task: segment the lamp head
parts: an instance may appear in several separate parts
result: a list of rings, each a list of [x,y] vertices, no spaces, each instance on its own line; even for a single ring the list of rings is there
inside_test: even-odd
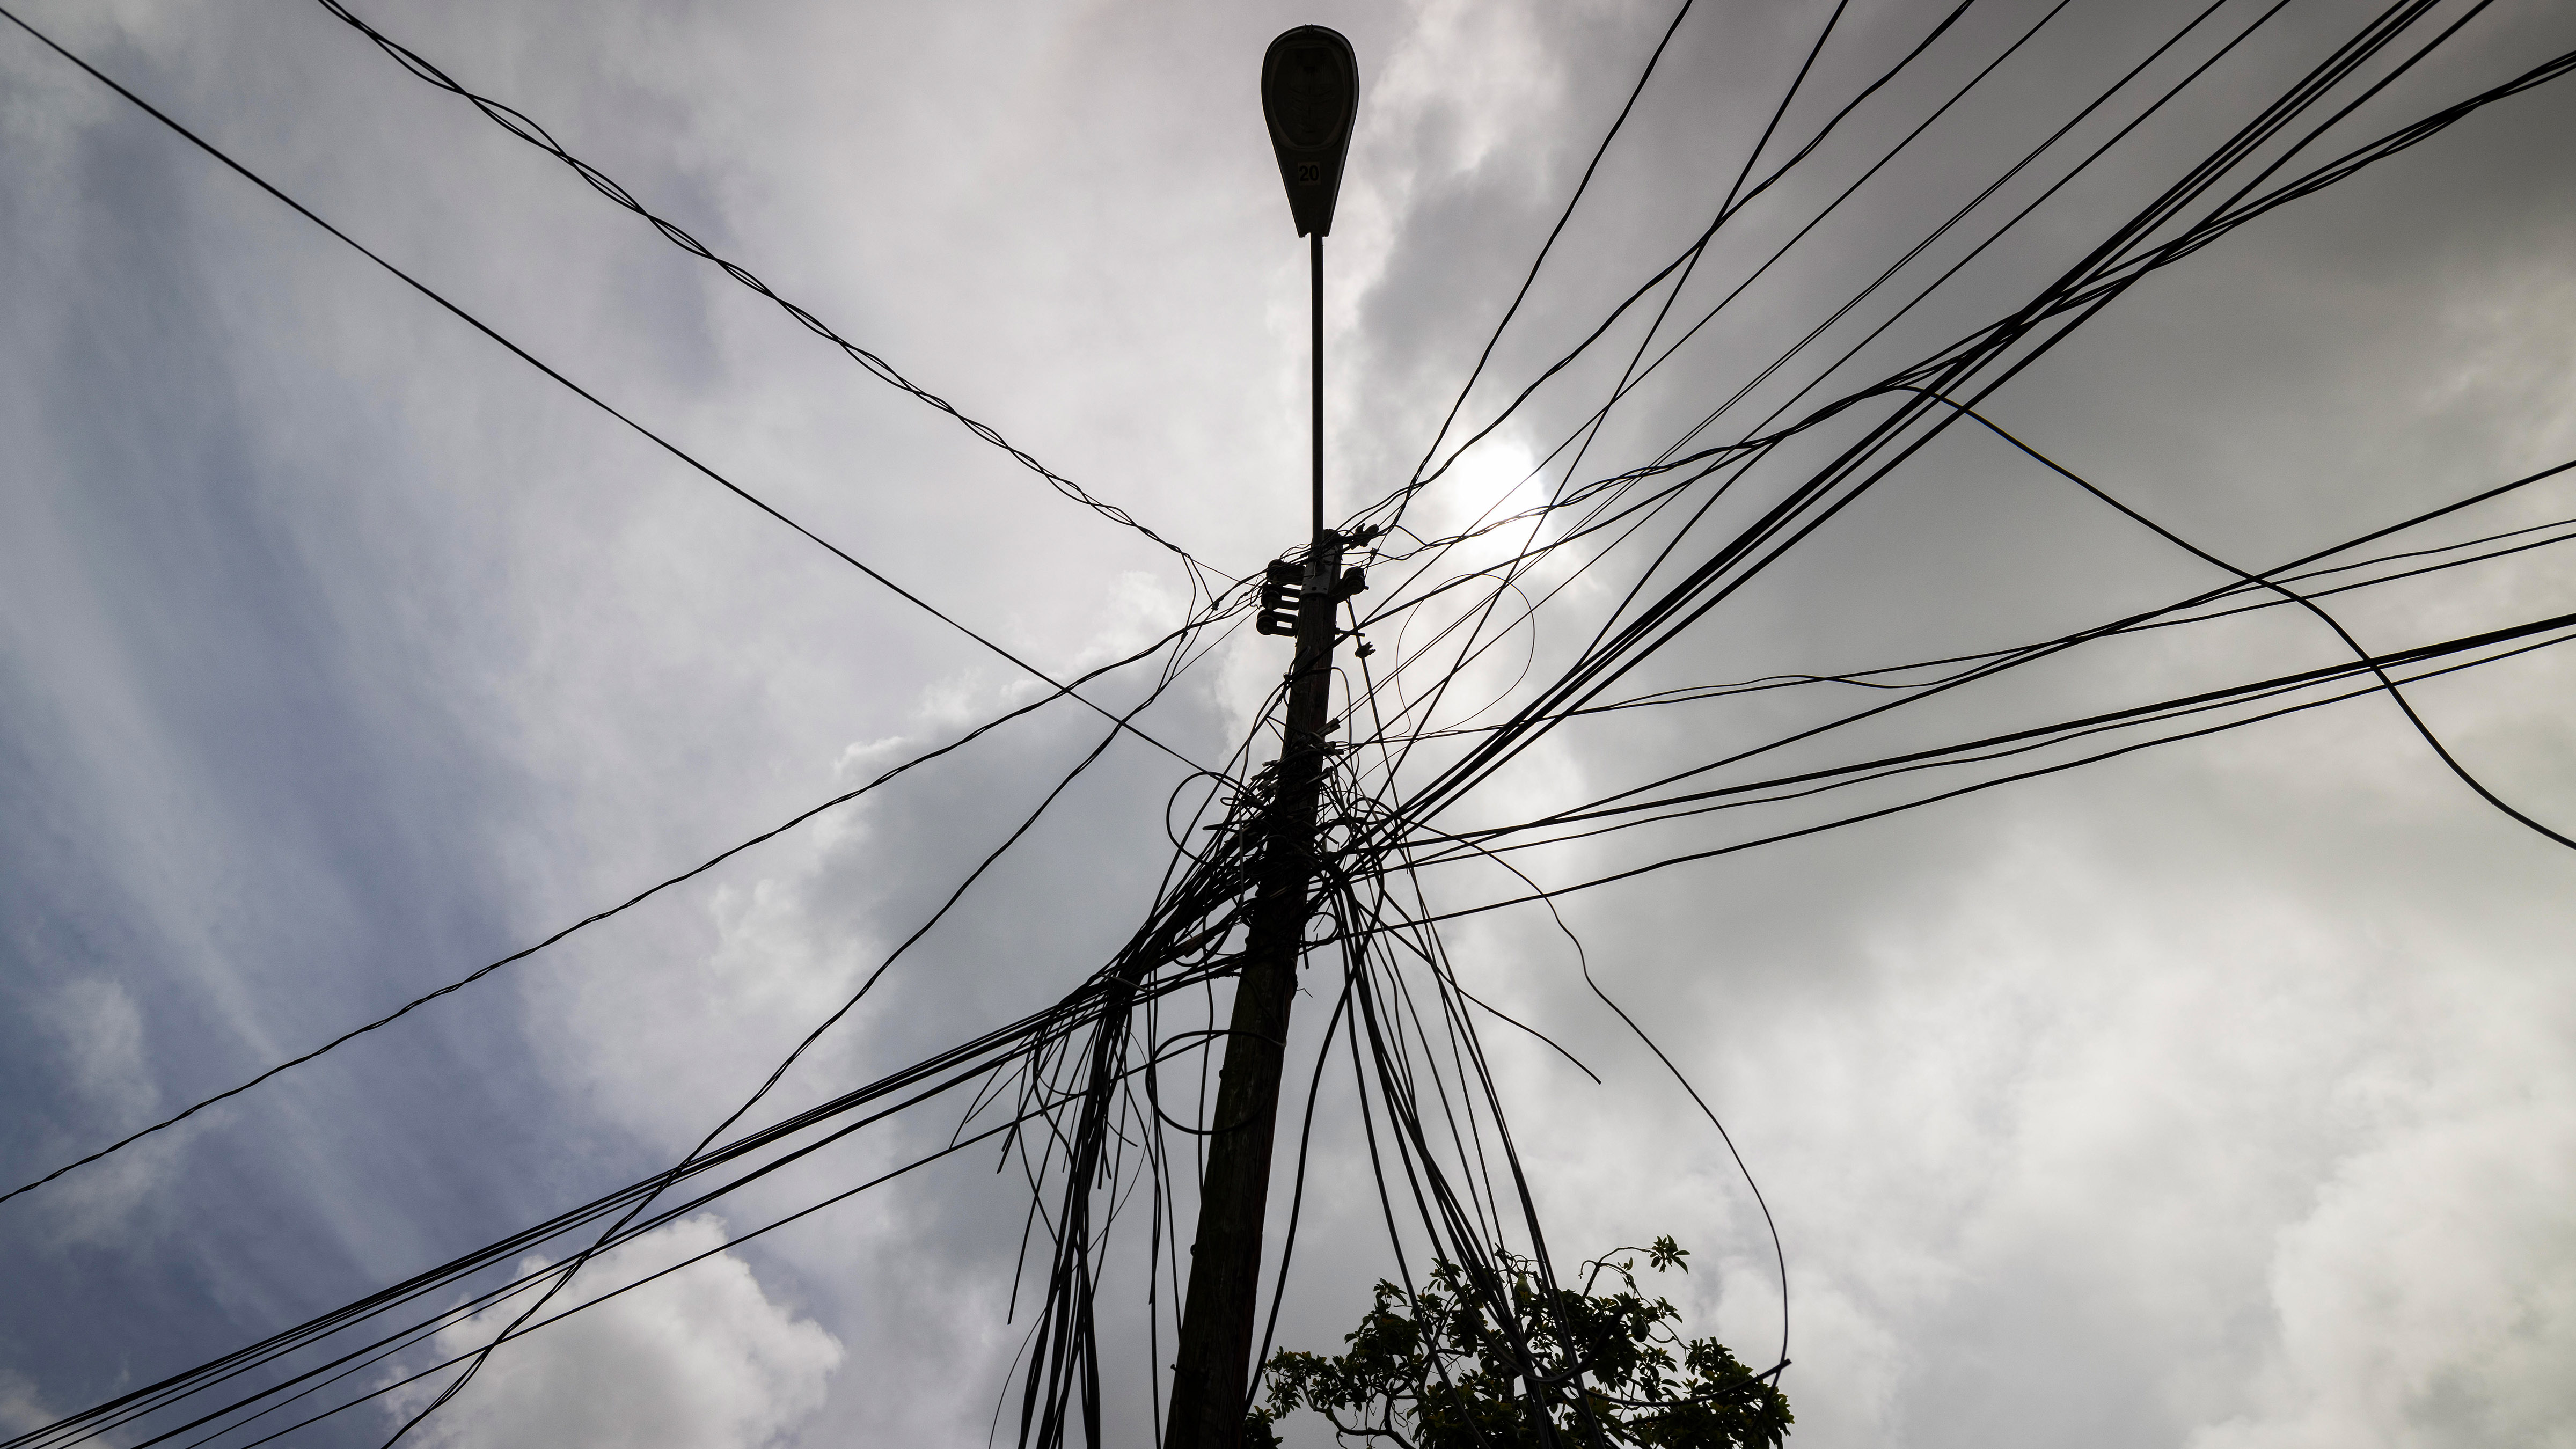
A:
[[[1274,39],[1264,58],[1261,83],[1263,109],[1299,235],[1329,233],[1357,105],[1358,79],[1355,55],[1348,41],[1334,29],[1302,25]]]

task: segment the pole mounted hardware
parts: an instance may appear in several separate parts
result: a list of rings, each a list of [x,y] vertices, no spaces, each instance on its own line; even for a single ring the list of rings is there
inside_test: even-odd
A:
[[[1260,597],[1260,610],[1256,617],[1256,629],[1260,634],[1294,636],[1304,580],[1304,567],[1299,563],[1286,560],[1274,560],[1269,565]]]
[[[1256,620],[1256,631],[1264,635],[1295,636],[1306,583],[1305,565],[1294,561],[1276,559],[1268,565]],[[1331,594],[1331,602],[1337,604],[1367,589],[1364,569],[1354,567],[1343,571]]]
[[[1329,235],[1357,105],[1358,69],[1352,45],[1338,32],[1322,26],[1300,26],[1275,38],[1264,57],[1261,85],[1263,109],[1299,235]]]

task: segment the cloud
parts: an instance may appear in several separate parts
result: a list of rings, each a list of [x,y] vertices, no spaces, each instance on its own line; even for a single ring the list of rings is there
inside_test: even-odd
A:
[[[14,1371],[0,1370],[0,1429],[14,1433],[34,1430],[52,1422],[56,1415],[43,1405],[32,1380]]]
[[[159,1096],[143,1054],[143,1021],[131,995],[122,984],[100,978],[81,978],[61,983],[39,1010],[39,1016],[57,1038],[67,1067],[65,1078],[93,1110],[106,1120],[136,1119],[155,1106]]]
[[[2566,1369],[2576,1358],[2576,1235],[2563,1206],[2576,1198],[2576,1088],[2563,1065],[2516,1051],[2500,1051],[2468,1081],[2382,1083],[2402,1123],[2344,1161],[2318,1189],[2313,1212],[2280,1232],[2268,1272],[2275,1336],[2254,1380],[2254,1409],[2192,1436],[2191,1449],[2308,1449],[2312,1446],[2576,1445],[2576,1384]]]
[[[690,475],[19,40],[0,45],[0,1149],[28,1177],[946,741],[1037,686],[938,623]],[[2020,1440],[2253,1449],[2331,1442],[2541,1442],[2570,1418],[2565,861],[2497,823],[2377,701],[1566,900],[1602,980],[1688,1066],[1747,1151],[1788,1240],[1803,1446]],[[1335,23],[1361,47],[1367,99],[1328,266],[1336,511],[1401,480],[1432,432],[1671,13],[1670,6],[665,6],[603,30],[581,7],[369,11],[468,83],[523,106],[568,145],[817,314],[1213,565],[1245,570],[1295,542],[1304,518],[1306,253],[1287,230],[1249,68],[1284,24]],[[0,1415],[117,1393],[121,1366],[178,1368],[668,1164],[937,906],[1107,727],[1061,704],[0,1217]],[[1040,667],[1061,673],[1153,635],[1184,592],[1168,558],[1057,497],[309,6],[52,5],[68,38],[292,192],[805,523]],[[2566,103],[2543,93],[2269,218],[2154,279],[1996,402],[2005,423],[2222,557],[2284,558],[2559,459],[2576,430],[2568,390]],[[982,1431],[1026,1323],[1007,1319],[1025,1203],[980,1153],[546,1330],[432,1424],[441,1443],[962,1441]],[[2203,571],[1965,430],[1929,451],[1621,689],[1842,669],[2032,639],[2203,583]],[[1480,918],[1451,937],[1469,985],[1577,1050],[1609,1080],[1495,1027],[1488,1037],[1552,1233],[1570,1252],[1678,1233],[1698,1253],[1693,1327],[1768,1350],[1776,1306],[1768,1241],[1721,1145],[1576,976],[1542,917]],[[1053,999],[1115,949],[1167,852],[1162,803],[1180,772],[1128,740],[1113,747],[767,1104],[841,1090]],[[2075,7],[1623,403],[1582,466],[1610,472],[1648,458],[2144,51],[2154,7]],[[1475,425],[1703,226],[1830,6],[1699,7],[1666,56],[1462,419]],[[2221,78],[2232,88],[2115,154],[2021,251],[1967,272],[1890,350],[1987,320],[2089,228],[2332,45],[2333,10],[2285,12]],[[2084,658],[1890,720],[1869,753],[2266,673],[2331,647],[2310,620]],[[1667,339],[2047,4],[1990,0],[1724,235],[1664,328]],[[1822,692],[1750,697],[1562,730],[1459,813],[1525,815],[1703,760],[1803,719]],[[1325,1349],[1391,1271],[1365,1147],[1337,1064],[1281,1340]],[[2518,801],[2569,798],[2568,676],[2548,655],[2422,691],[2453,745]],[[2348,598],[2366,640],[2467,631],[2566,610],[2569,574],[2554,551]],[[1659,298],[1471,455],[1414,514],[1425,528],[1481,509],[1599,400]],[[1587,640],[1661,534],[1586,572],[1445,700],[1443,718]],[[1285,664],[1279,641],[1243,634],[1144,720],[1214,759]],[[853,1183],[944,1141],[950,1117],[891,1122],[727,1210],[744,1224]],[[1779,143],[1804,136],[1936,13],[1854,6]],[[1108,1284],[1114,1430],[1136,1442],[1157,1369],[1139,1324],[1140,1250]],[[2514,69],[2564,47],[2567,7],[2499,6],[2461,35],[2461,64]],[[1534,855],[1551,884],[1722,838],[1733,817]],[[582,1295],[720,1238],[694,1219],[586,1275]],[[2427,70],[2374,103],[2357,128],[2478,79]],[[1768,507],[1788,474],[1761,474],[1711,515]],[[1310,1061],[1330,995],[1301,999],[1292,1045]],[[2565,491],[2532,491],[2492,527],[2569,511]],[[1380,669],[1436,628],[1374,630]],[[1892,285],[1805,361],[1877,325]]]
[[[410,1437],[427,1445],[548,1445],[571,1449],[757,1449],[786,1441],[823,1404],[828,1382],[845,1358],[840,1339],[768,1296],[745,1259],[727,1251],[504,1348],[470,1384]],[[591,1266],[548,1306],[548,1314],[589,1302],[725,1241],[725,1224],[711,1214],[691,1217],[640,1238],[610,1259]],[[439,1333],[432,1343],[441,1359],[478,1348],[501,1326],[488,1313]],[[440,1377],[389,1396],[388,1413],[399,1423],[426,1405],[445,1381]]]

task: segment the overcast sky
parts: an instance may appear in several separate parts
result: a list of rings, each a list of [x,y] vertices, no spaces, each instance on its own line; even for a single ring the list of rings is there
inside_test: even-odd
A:
[[[0,1176],[12,1187],[588,914],[1034,696],[1032,680],[552,383],[13,29],[0,26]],[[1799,1445],[2576,1445],[2576,857],[2478,799],[2383,698],[2367,698],[1565,898],[1592,967],[1722,1114],[1779,1222],[1793,1312]],[[819,317],[1230,577],[1303,541],[1306,276],[1253,89],[1262,46],[1291,23],[1335,24],[1357,47],[1364,99],[1329,256],[1333,514],[1403,483],[1673,12],[1664,4],[380,4],[362,12]],[[0,1429],[20,1431],[233,1348],[671,1163],[832,1009],[1101,737],[1099,717],[1060,704],[378,1034],[0,1210]],[[1179,622],[1191,595],[1173,555],[1082,510],[304,1],[23,0],[26,18],[554,366],[966,625],[1059,677],[1117,656]],[[2153,277],[1988,400],[1994,421],[2219,559],[2262,568],[2576,456],[2576,90],[2523,95]],[[1005,1323],[1025,1193],[963,1157],[719,1255],[508,1351],[426,1431],[435,1444],[693,1446],[981,1443],[1027,1322]],[[1963,654],[2048,638],[2227,581],[1989,435],[1956,428],[1634,677],[1637,691]],[[1527,907],[1451,927],[1461,977],[1604,1076],[1497,1028],[1491,1049],[1560,1255],[1675,1235],[1694,1271],[1653,1285],[1758,1367],[1778,1352],[1772,1247],[1723,1143],[1583,980],[1556,925]],[[1132,740],[1112,747],[790,1080],[800,1102],[855,1084],[1054,1000],[1123,942],[1169,855],[1160,814],[1187,767]],[[1643,463],[2198,11],[2076,0],[1613,415],[1585,475]],[[1831,10],[1703,2],[1683,26],[1466,408],[1481,421],[1703,227]],[[1891,368],[2011,310],[2377,12],[2337,0],[2297,0],[1870,353]],[[2101,646],[1795,756],[1820,764],[2047,722],[2348,658],[2315,619],[2283,610]],[[2048,8],[1984,0],[1714,246],[1674,315],[1696,317]],[[1690,706],[1554,735],[1457,817],[1507,821],[1708,759],[1854,701],[1825,689]],[[2543,650],[2410,692],[2463,767],[2526,814],[2576,834],[2576,664]],[[1282,1343],[1330,1349],[1393,1269],[1348,1092],[1324,1095]],[[2383,651],[2576,611],[2576,568],[2548,547],[2341,597],[2354,635]],[[2316,148],[2331,155],[2576,46],[2567,7],[2499,0]],[[573,1293],[588,1299],[938,1145],[953,1117],[875,1132],[602,1263]],[[1425,533],[1538,494],[1523,476],[1611,387],[1634,325],[1422,495]],[[1221,761],[1285,661],[1282,643],[1239,631],[1139,721],[1184,756]],[[1853,0],[1781,127],[1800,141],[1921,38],[1947,6]],[[1448,726],[1567,659],[1636,575],[1629,561],[1578,582],[1461,683]],[[1678,823],[1528,857],[1550,885],[1825,817]],[[2228,0],[2190,51],[1989,205],[2019,207],[2261,10]],[[2576,516],[2564,478],[2389,541],[2418,549]],[[1112,1425],[1145,1442],[1135,1277],[1113,1281]],[[310,1443],[380,1443],[401,1395],[307,1432]],[[1844,432],[1782,459],[1746,496],[1774,500]],[[1330,991],[1302,997],[1290,1075],[1302,1082]],[[1736,415],[1746,425],[1861,335],[1854,329]],[[1450,907],[1506,892],[1465,868],[1431,885]]]

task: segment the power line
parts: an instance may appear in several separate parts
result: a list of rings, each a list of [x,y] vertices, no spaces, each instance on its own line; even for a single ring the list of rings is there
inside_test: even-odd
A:
[[[1920,392],[1906,391],[1893,417],[1882,420],[1665,593],[1612,639],[1596,647],[1498,733],[1437,779],[1407,807],[1423,819],[1551,727],[1563,709],[1583,705],[1716,606],[1944,431],[1952,413],[1913,430],[1931,405]],[[2057,305],[2117,263],[2127,242],[2141,236],[2214,185],[2263,138],[2277,131],[2330,85],[2391,42],[2429,7],[2430,0],[2401,0],[2311,71],[2288,95],[2272,103],[2008,319],[1895,379],[1947,395],[2065,310]],[[2119,295],[2117,289],[2099,291],[1999,374],[1978,382],[1973,407]],[[1895,456],[1872,464],[1872,455],[1892,448]],[[1810,426],[1837,409],[1830,408],[1800,426]]]
[[[857,570],[899,597],[1042,682],[1072,697],[1106,718],[1118,717],[1059,683],[1048,674],[943,611],[792,518],[566,376],[420,280],[362,244],[230,156],[0,5],[0,15],[152,117],[158,122],[562,386],[620,422],[700,474]],[[1129,724],[1127,730],[1185,764],[1196,764],[1169,746]]]
[[[233,171],[538,370],[713,481],[902,598],[1052,687],[1054,692],[890,773],[885,779],[974,738],[993,726],[1059,698],[1071,697],[1185,764],[1202,768],[1154,736],[1075,692],[1076,685],[1143,657],[1213,621],[1213,615],[1183,627],[1145,651],[1065,685],[934,606],[798,522],[572,380],[420,280],[357,241],[258,174],[0,5],[1,16]],[[312,1051],[274,1066],[237,1086],[199,1101],[176,1114],[0,1195],[2,1202],[184,1120],[197,1112],[383,1026],[425,1004],[706,871],[727,858],[883,783],[882,779],[811,810],[551,936],[408,1003],[388,1015],[348,1031]]]
[[[393,1011],[337,1035],[320,1046],[269,1067],[237,1085],[198,1100],[182,1110],[0,1195],[0,1203],[40,1187],[78,1168],[91,1164],[350,1042],[389,1025],[416,1010],[705,873],[728,860],[960,748],[996,728],[1068,696],[1073,686],[1059,686],[1055,692],[976,726],[954,740],[910,758],[854,789],[827,799],[617,903],[577,920],[540,940],[487,963],[457,979],[411,999]],[[1073,682],[1082,684],[1161,651],[1199,626],[1186,626],[1136,653],[1093,670]]]
[[[2576,850],[2576,842],[2508,803],[2466,769],[2427,724],[2387,672],[2337,618],[2318,605],[2310,596],[2292,591],[2278,581],[2262,579],[2223,560],[2151,520],[2042,453],[1980,413],[1962,408],[1972,419],[2025,454],[2176,547],[2237,576],[2247,585],[2267,588],[2287,602],[2304,608],[2330,629],[2371,672],[2411,726],[2447,768],[2483,800],[2513,820],[2558,845]]]
[[[2191,740],[2294,713],[2379,694],[2383,686],[2373,685],[2174,735],[2138,741],[2078,758],[1976,782],[1927,796],[1812,825],[1708,849],[1682,853],[1571,884],[1445,912],[1427,919],[1444,922],[1543,900],[1552,900],[1679,866],[1803,838],[1896,815],[2002,786],[2098,763],[2156,746]],[[2371,656],[2369,661],[2331,667],[2344,676],[2369,672],[2369,664],[2387,666],[2435,656],[2432,651],[2451,651],[2523,637],[2552,630],[2576,630],[2576,615],[2565,615],[2415,650]],[[2508,653],[2426,672],[2397,681],[2410,683],[2562,643],[2576,642],[2576,631],[2526,644]]]
[[[1547,1361],[1539,1345],[1550,1300],[1527,1310],[1513,1300],[1506,1281],[1527,1264],[1538,1283],[1555,1282],[1544,1228],[1440,923],[1513,905],[1548,905],[1558,897],[1696,861],[1857,824],[2015,782],[2380,691],[2576,639],[2576,614],[2370,655],[2335,625],[2355,661],[1979,739],[1892,752],[1852,764],[1676,793],[1671,785],[2082,645],[2140,629],[2204,623],[2270,603],[2245,602],[2263,593],[2314,609],[2315,598],[2567,540],[2555,524],[2319,567],[2364,545],[2564,472],[2570,463],[2482,492],[2255,575],[2201,554],[2234,578],[2193,598],[2040,644],[1844,674],[1787,676],[1788,681],[1866,683],[1902,697],[1681,773],[1529,820],[1460,831],[1434,830],[1436,813],[1466,797],[1546,731],[1579,717],[1742,692],[1737,686],[1689,686],[1614,699],[1606,692],[2136,282],[2259,213],[2352,174],[2395,150],[2379,144],[2256,194],[2300,150],[2350,113],[2349,103],[2200,218],[2184,218],[2432,9],[2401,0],[2359,30],[2076,264],[2007,318],[1874,385],[1764,435],[1786,406],[1755,429],[1757,436],[1675,461],[1699,427],[1666,450],[1652,466],[1588,484],[1575,484],[1581,452],[1545,505],[1419,550],[1423,566],[1353,631],[1398,614],[1424,618],[1433,598],[1461,601],[1463,616],[1377,673],[1360,650],[1358,686],[1335,724],[1342,763],[1326,775],[1327,819],[1317,862],[1332,914],[1331,935],[1307,946],[1338,949],[1342,980],[1332,1021],[1318,1044],[1292,1202],[1302,1202],[1303,1164],[1323,1072],[1336,1051],[1348,1051],[1363,1134],[1397,1270],[1418,1312],[1419,1289],[1409,1265],[1414,1240],[1460,1267],[1467,1288],[1492,1315],[1506,1357],[1542,1412],[1593,1413],[1578,1365]],[[1172,830],[1170,865],[1136,934],[1074,992],[1016,1024],[899,1072],[903,1086],[867,1089],[866,1104],[909,1093],[903,1101],[844,1122],[859,1109],[855,1096],[797,1116],[792,1127],[716,1144],[797,1056],[676,1168],[509,1241],[535,1245],[624,1215],[585,1252],[600,1252],[909,1107],[970,1085],[975,1089],[947,1150],[999,1138],[1031,1194],[1025,1243],[1043,1241],[1045,1295],[1024,1354],[1022,1442],[1054,1449],[1075,1425],[1098,1435],[1101,1331],[1092,1309],[1113,1235],[1141,1206],[1150,1233],[1147,1341],[1158,1346],[1164,1307],[1156,1299],[1166,1228],[1178,1220],[1174,1183],[1209,1136],[1240,1127],[1209,1118],[1204,1048],[1227,1033],[1219,1027],[1213,983],[1241,965],[1238,948],[1262,820],[1279,775],[1247,768],[1252,743],[1266,729],[1277,691],[1222,770],[1194,772],[1173,796],[1205,785],[1186,826]],[[1585,835],[1671,822],[1745,804],[1777,804],[1929,770],[2012,760],[2114,731],[2157,731],[2078,758],[2062,758],[1944,791],[1712,848],[1674,854],[1604,877],[1544,888],[1512,864],[1508,853],[1573,838],[1567,827],[1600,825]],[[1440,713],[1467,668],[1525,625],[1533,630],[1570,580],[1606,561],[1683,499],[1698,504],[1568,667],[1541,674],[1536,690],[1515,681],[1495,701],[1516,706],[1504,724],[1468,729],[1478,712],[1453,722]],[[1884,396],[1893,406],[1823,465],[1756,505],[1757,517],[1711,549],[1696,541],[1720,496],[1782,455],[1774,445]],[[542,1283],[556,1293],[582,1260],[508,1282],[324,1366],[332,1375],[301,1394],[391,1360],[451,1324]],[[1530,887],[1507,900],[1436,909],[1421,873],[1443,863],[1494,864]],[[131,1399],[132,1415],[79,1418],[93,1433],[157,1412],[248,1367],[207,1367]],[[362,1319],[330,1315],[216,1365],[282,1364]],[[776,1154],[679,1208],[653,1202],[669,1185],[758,1153]],[[1526,520],[1530,539],[1501,562],[1472,568],[1452,554],[1469,539]],[[1196,1113],[1162,1089],[1159,1064],[1195,1053],[1203,1067]],[[1413,789],[1403,766],[1418,743],[1443,737],[1474,740]],[[1601,998],[1681,1082],[1733,1153],[1727,1129],[1678,1067],[1606,993]],[[1191,624],[1165,639],[1174,648],[1157,691],[1186,666],[1196,633],[1222,615],[1213,601]],[[508,1256],[492,1250],[410,1282],[460,1285]],[[2486,101],[2463,102],[2392,135],[2414,145]],[[1522,585],[1561,548],[1573,561],[1566,579],[1534,597]],[[1294,1251],[1294,1213],[1273,1288],[1269,1320],[1275,1324]],[[1783,1288],[1782,1361],[1762,1377],[1786,1368],[1787,1267],[1777,1223],[1769,1223]],[[1405,705],[1397,679],[1410,668],[1437,676],[1421,699]],[[413,1378],[478,1362],[517,1330]],[[2459,31],[2476,8],[2400,65],[2399,74]],[[1183,1007],[1207,993],[1206,1028],[1187,1028]],[[1525,603],[1512,622],[1489,629],[1516,591]],[[2309,582],[2371,570],[2371,577],[2308,589]],[[1649,593],[1668,561],[1686,576]],[[1412,1227],[1399,1230],[1397,1196],[1410,1196]],[[1384,1109],[1392,1165],[1379,1143],[1377,1113]],[[1541,531],[1573,515],[1579,522],[1557,538]],[[413,1297],[374,1297],[370,1315]],[[1373,751],[1381,774],[1347,763]],[[1576,431],[1589,442],[1607,407]],[[1611,403],[1648,370],[1622,376]],[[2375,682],[2343,693],[2331,692],[2366,675]],[[2398,561],[2442,560],[2383,574]],[[1436,1359],[1443,1392],[1459,1388]],[[1567,929],[1598,994],[1581,941]],[[1390,691],[1400,706],[1391,717],[1380,707]]]
[[[1528,294],[1555,243],[1570,220],[1613,141],[1619,135],[1670,42],[1691,10],[1693,0],[1683,0],[1648,58],[1621,109],[1601,139],[1567,203],[1539,249],[1512,300],[1502,314],[1413,474],[1418,481],[1491,358],[1494,350]]]
[[[1609,795],[1587,807],[1594,809],[1705,774],[1917,704],[1933,696],[2044,660],[2081,645],[2160,624],[2203,621],[2224,615],[2187,616],[2187,612],[2255,588],[2303,577],[2298,571],[2361,546],[2556,477],[2576,468],[2575,460],[2532,473],[2265,570],[2151,610],[2142,611],[2040,643],[1976,655],[1896,666],[1883,672],[1907,672],[1957,663],[1969,663],[1969,668],[1912,687],[1900,698],[1851,712]],[[1567,710],[1560,718],[1573,718],[1585,711]]]
[[[644,220],[677,247],[717,267],[741,285],[776,304],[803,327],[830,342],[875,377],[956,420],[981,441],[999,449],[1073,501],[1169,550],[1184,562],[1194,587],[1214,589],[1213,579],[1197,559],[1133,517],[1127,510],[1099,499],[1009,441],[994,428],[963,413],[945,399],[921,388],[874,352],[851,341],[803,307],[784,298],[743,267],[720,256],[676,224],[648,209],[631,191],[592,164],[570,153],[540,124],[520,109],[470,90],[416,52],[358,16],[340,0],[316,0],[330,14],[354,28],[416,78],[467,101],[498,126],[563,163],[603,196]]]

